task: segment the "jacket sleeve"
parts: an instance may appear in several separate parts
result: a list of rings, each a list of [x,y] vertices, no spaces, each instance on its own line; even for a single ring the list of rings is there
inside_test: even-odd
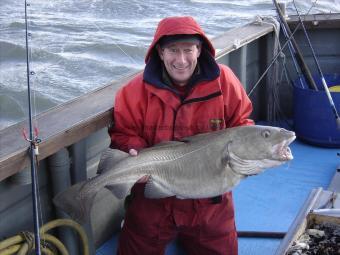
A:
[[[229,68],[225,66],[221,66],[222,75],[221,80],[221,86],[224,99],[225,116],[226,126],[229,127],[239,126],[246,125],[253,125],[254,121],[251,119],[249,117],[253,109],[252,104],[249,98],[246,93],[246,92],[241,83],[234,73]]]
[[[131,86],[125,86],[118,91],[116,95],[113,113],[114,125],[109,132],[111,139],[111,143],[110,147],[121,150],[127,152],[131,149],[139,150],[147,146],[147,142],[142,138],[143,130],[143,108],[141,100],[139,100],[138,95],[138,91],[131,89]]]

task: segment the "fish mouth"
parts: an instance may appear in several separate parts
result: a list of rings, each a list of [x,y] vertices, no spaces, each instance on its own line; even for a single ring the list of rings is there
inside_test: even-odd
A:
[[[284,141],[276,145],[275,148],[276,154],[278,158],[278,160],[283,161],[288,161],[293,159],[293,157],[290,147],[289,149],[289,145],[295,140],[296,136],[294,135],[293,135],[291,137]]]

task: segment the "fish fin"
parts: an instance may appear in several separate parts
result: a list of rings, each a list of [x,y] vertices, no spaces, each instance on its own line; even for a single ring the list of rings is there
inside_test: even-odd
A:
[[[161,198],[170,197],[175,195],[174,193],[170,191],[158,182],[151,176],[148,180],[145,187],[144,194],[146,198],[152,198],[156,199],[157,198]]]
[[[205,133],[202,133],[187,137],[185,137],[179,140],[179,142],[186,143],[202,142],[203,139],[204,141],[204,138],[208,138],[210,140],[216,136],[218,136],[221,131],[222,133],[222,130],[219,130],[217,131]]]
[[[119,183],[114,185],[110,185],[104,186],[108,189],[119,199],[123,199],[124,198],[128,195],[130,191],[132,186],[133,186],[135,182],[130,182],[126,183],[127,182],[123,183]]]
[[[184,144],[184,142],[180,141],[163,141],[151,147],[145,148],[140,152],[144,152],[151,151],[157,149],[172,149],[174,147],[180,146]]]
[[[82,224],[89,221],[90,217],[91,208],[96,194],[95,192],[87,194],[84,196],[80,195],[83,187],[88,181],[84,181],[71,186],[65,190],[59,193],[53,198],[53,202],[56,207],[61,210],[68,214],[71,218],[78,222]]]
[[[98,166],[97,173],[97,174],[101,174],[111,169],[112,169],[113,166],[122,160],[130,156],[129,154],[120,150],[108,148],[102,153],[100,161]]]

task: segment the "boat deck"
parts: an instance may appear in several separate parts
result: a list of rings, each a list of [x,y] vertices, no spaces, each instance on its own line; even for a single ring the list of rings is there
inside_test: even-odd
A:
[[[236,210],[236,222],[238,231],[287,232],[289,228],[312,189],[320,187],[327,190],[340,164],[340,158],[337,154],[340,149],[328,148],[323,148],[309,145],[297,140],[291,146],[294,158],[290,163],[265,172],[257,176],[250,177],[242,182],[234,191],[234,199]],[[282,239],[276,238],[239,238],[239,255],[269,255],[274,254]],[[96,255],[116,254],[117,242],[118,235],[115,235],[98,249]],[[166,255],[184,255],[185,253],[173,242],[167,248]]]

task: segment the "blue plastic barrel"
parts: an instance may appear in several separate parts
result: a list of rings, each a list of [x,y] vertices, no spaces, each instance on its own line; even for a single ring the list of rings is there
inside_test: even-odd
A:
[[[303,88],[299,81],[295,81],[294,86],[294,128],[298,138],[309,143],[320,146],[331,147],[336,147],[340,148],[340,132],[337,128],[335,117],[326,94],[323,87],[320,77],[316,77],[315,81],[319,91],[309,89],[305,81],[303,83]],[[334,74],[330,75],[325,75],[325,79],[329,87],[340,85],[340,74]],[[340,92],[331,92],[334,103],[339,114],[340,112]]]

